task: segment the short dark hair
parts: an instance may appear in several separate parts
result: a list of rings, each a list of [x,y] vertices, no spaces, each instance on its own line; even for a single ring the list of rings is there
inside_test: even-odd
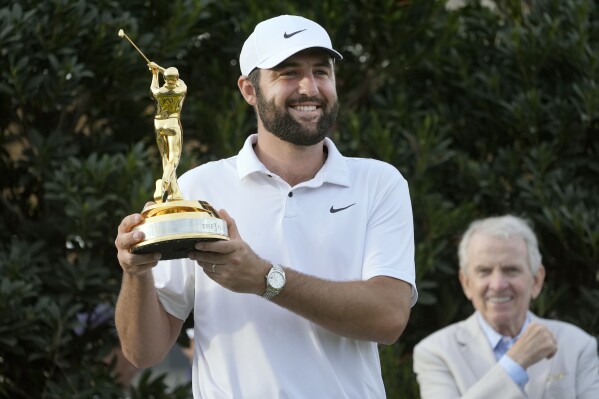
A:
[[[248,76],[249,81],[250,81],[255,89],[255,90],[259,90],[260,76],[260,70],[259,68],[255,68]]]

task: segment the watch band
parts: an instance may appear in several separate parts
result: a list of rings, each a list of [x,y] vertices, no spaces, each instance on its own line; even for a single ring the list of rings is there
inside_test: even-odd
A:
[[[278,290],[276,290],[267,286],[265,293],[261,296],[264,298],[268,300],[270,300],[274,298],[280,291]]]

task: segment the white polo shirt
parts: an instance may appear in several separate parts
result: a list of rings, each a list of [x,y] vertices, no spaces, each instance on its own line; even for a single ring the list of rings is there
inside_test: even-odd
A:
[[[343,157],[328,138],[325,142],[328,153],[326,163],[312,180],[291,187],[279,177],[271,173],[260,163],[253,150],[257,135],[249,136],[238,156],[202,165],[184,174],[179,180],[184,199],[207,200],[215,209],[225,209],[235,220],[241,236],[261,258],[325,279],[338,281],[363,280],[380,275],[401,279],[412,285],[412,306],[416,301],[413,222],[407,182],[393,166],[376,160]],[[256,295],[230,292],[212,281],[190,260],[161,261],[154,271],[155,283],[166,311],[184,321],[193,308],[195,327],[195,354],[193,368],[193,398],[299,398],[385,398],[377,344],[338,336],[303,318]]]

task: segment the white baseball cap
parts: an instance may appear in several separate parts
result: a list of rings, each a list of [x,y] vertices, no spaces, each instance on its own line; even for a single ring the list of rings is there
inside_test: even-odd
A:
[[[240,56],[240,67],[242,75],[248,75],[256,68],[267,69],[272,68],[299,51],[309,48],[321,48],[327,50],[332,57],[339,60],[343,58],[340,53],[333,49],[330,38],[325,29],[315,22],[300,16],[282,15],[259,23],[243,45]]]

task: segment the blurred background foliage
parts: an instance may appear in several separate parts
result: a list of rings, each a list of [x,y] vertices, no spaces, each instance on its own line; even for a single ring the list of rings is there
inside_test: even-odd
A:
[[[411,349],[422,337],[473,312],[458,284],[456,244],[471,219],[510,212],[527,218],[537,231],[547,272],[545,288],[532,309],[540,315],[568,320],[597,336],[599,332],[599,188],[599,8],[594,0],[421,1],[399,0],[325,0],[301,2],[244,0],[98,1],[84,0],[0,1],[0,209],[0,398],[114,398],[124,396],[107,355],[117,342],[110,322],[97,325],[84,318],[100,305],[114,306],[122,276],[113,244],[121,217],[139,210],[151,196],[160,168],[152,121],[154,109],[149,90],[151,76],[141,56],[116,34],[122,27],[150,59],[163,66],[176,66],[189,88],[182,116],[185,148],[179,174],[206,161],[235,154],[255,127],[254,115],[237,91],[238,56],[242,43],[258,21],[283,13],[303,15],[322,23],[345,58],[338,65],[337,74],[341,111],[332,137],[345,155],[377,158],[395,165],[409,181],[415,218],[417,280],[420,297],[400,342],[380,349],[387,397],[419,397],[411,366]],[[125,395],[136,398],[187,397],[187,389],[168,390],[162,378],[146,375]]]

